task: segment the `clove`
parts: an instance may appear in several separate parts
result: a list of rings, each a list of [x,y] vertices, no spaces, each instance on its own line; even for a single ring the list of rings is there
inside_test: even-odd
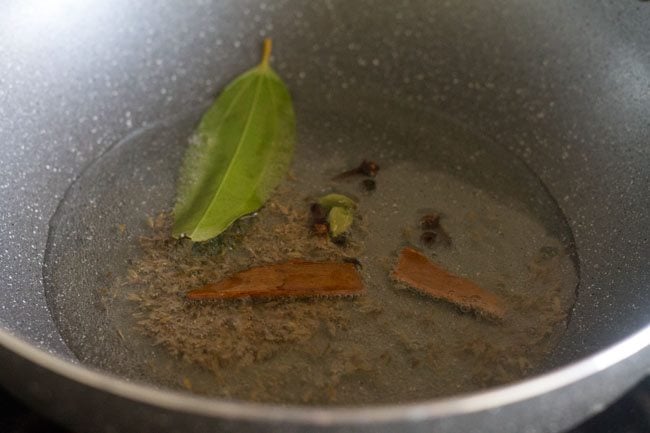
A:
[[[439,227],[440,223],[440,215],[437,213],[431,213],[423,216],[420,221],[420,225],[422,230],[435,230]]]
[[[328,213],[324,206],[323,206],[318,203],[313,203],[310,207],[310,228],[312,233],[318,236],[326,236],[329,231],[329,226],[327,220],[327,215]]]
[[[364,179],[361,184],[363,188],[366,192],[370,192],[375,190],[376,188],[376,181],[373,179]]]
[[[361,175],[371,177],[375,177],[380,168],[378,164],[373,161],[366,160],[364,159],[359,166],[351,170],[342,173],[334,177],[333,180],[341,180],[353,176],[357,175]]]
[[[419,223],[422,233],[420,237],[420,240],[423,245],[429,248],[433,248],[436,242],[441,242],[447,247],[451,246],[452,242],[451,238],[444,228],[441,226],[440,221],[441,217],[439,213],[434,212],[421,216]]]
[[[426,231],[421,234],[420,239],[421,241],[426,247],[431,248],[434,246],[437,236],[437,233],[433,231]]]

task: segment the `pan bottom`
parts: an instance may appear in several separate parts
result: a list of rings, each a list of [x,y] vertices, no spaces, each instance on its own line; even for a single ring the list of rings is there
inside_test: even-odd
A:
[[[502,148],[433,113],[407,113],[389,120],[369,111],[363,119],[334,113],[301,111],[298,146],[291,179],[281,186],[272,201],[257,216],[231,230],[249,239],[253,248],[234,247],[227,252],[238,258],[224,261],[220,247],[211,255],[185,243],[151,242],[143,246],[140,238],[165,234],[164,216],[156,223],[156,216],[171,211],[175,192],[175,175],[200,112],[192,112],[133,134],[98,159],[71,186],[52,221],[44,271],[48,304],[65,341],[82,362],[137,380],[214,396],[279,403],[348,405],[412,401],[455,394],[515,381],[540,371],[566,325],[578,279],[570,233],[555,202],[525,165]],[[222,277],[264,259],[285,259],[296,253],[315,259],[317,254],[304,246],[292,248],[288,236],[252,238],[257,234],[308,223],[302,218],[310,198],[334,191],[357,197],[359,220],[352,239],[358,247],[333,255],[354,255],[361,263],[367,293],[357,298],[215,304],[189,304],[182,299],[186,290],[206,279]],[[504,322],[496,323],[461,312],[453,306],[396,287],[387,277],[399,248],[412,244],[450,271],[468,277],[504,299],[508,313]],[[374,191],[363,190],[360,177],[334,183],[331,177],[358,164],[363,159],[375,159],[381,166]],[[451,242],[428,245],[420,237],[419,217],[430,211],[439,212]]]

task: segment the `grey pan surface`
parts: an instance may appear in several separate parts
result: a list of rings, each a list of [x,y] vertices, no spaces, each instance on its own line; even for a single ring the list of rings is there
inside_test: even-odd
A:
[[[208,430],[213,417],[222,418],[221,429],[259,431],[259,422],[277,430],[317,425],[322,429],[386,431],[397,428],[426,432],[434,424],[442,431],[471,431],[470,427],[499,431],[553,431],[570,424],[609,401],[649,371],[648,332],[642,332],[611,351],[555,374],[563,374],[562,386],[547,375],[508,390],[508,401],[477,395],[465,400],[450,401],[386,409],[385,413],[359,411],[351,422],[351,412],[274,410],[224,402],[200,401],[125,383],[78,366],[53,323],[43,295],[41,271],[49,221],[66,189],[88,164],[131,133],[189,109],[209,103],[228,80],[257,60],[259,39],[272,35],[276,43],[276,66],[293,91],[297,112],[314,104],[330,110],[362,111],[369,105],[384,110],[429,108],[504,146],[524,160],[555,197],[574,234],[581,273],[580,293],[569,327],[553,359],[557,367],[585,358],[631,336],[650,322],[650,281],[648,232],[650,200],[650,4],[631,0],[614,1],[342,2],[332,0],[320,2],[105,2],[91,5],[80,2],[4,2],[0,7],[0,321],[0,380],[24,398],[81,429],[98,422],[109,431],[112,425],[151,425],[151,429],[197,424],[197,431]],[[487,412],[470,403],[479,397],[503,402]]]

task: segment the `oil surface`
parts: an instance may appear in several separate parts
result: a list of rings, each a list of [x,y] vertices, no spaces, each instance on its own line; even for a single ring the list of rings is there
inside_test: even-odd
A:
[[[269,402],[308,404],[360,404],[412,401],[466,392],[514,381],[540,371],[566,325],[578,281],[568,229],[551,196],[526,167],[498,146],[433,113],[406,113],[391,119],[379,118],[370,109],[362,120],[333,113],[303,112],[292,179],[285,182],[270,204],[255,217],[233,229],[243,234],[247,250],[234,243],[211,255],[181,243],[170,245],[160,241],[143,249],[138,238],[164,234],[164,222],[149,228],[146,217],[169,211],[173,204],[177,169],[198,114],[182,116],[128,138],[99,159],[71,187],[53,220],[44,271],[49,305],[64,338],[80,360],[129,378],[210,395]],[[258,263],[289,258],[296,254],[317,258],[354,255],[361,263],[367,293],[355,298],[204,304],[187,304],[182,298],[187,280],[197,284]],[[419,248],[438,264],[481,285],[504,299],[509,313],[503,323],[490,322],[394,284],[388,277],[400,248],[409,245]],[[308,234],[291,248],[305,226],[309,199],[335,190],[358,198],[359,208],[352,238],[355,247],[310,249]],[[333,183],[331,177],[358,164],[364,158],[376,160],[381,166],[374,191],[367,193],[360,187],[361,177]],[[420,242],[419,217],[430,209],[442,213],[442,225],[451,238],[451,246],[438,241],[430,248]],[[272,235],[281,227],[295,227],[288,235]],[[178,270],[187,264],[194,281]],[[206,269],[190,267],[203,262]],[[224,263],[223,251],[231,257]]]

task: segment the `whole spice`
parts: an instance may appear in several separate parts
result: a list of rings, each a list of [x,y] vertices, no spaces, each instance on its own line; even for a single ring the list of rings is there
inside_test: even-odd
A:
[[[376,162],[367,160],[364,159],[359,166],[355,168],[342,173],[334,177],[333,180],[339,180],[347,178],[353,176],[357,175],[361,175],[371,177],[375,177],[380,168]]]
[[[503,319],[505,315],[505,309],[500,298],[467,279],[452,274],[431,262],[420,252],[407,246],[400,253],[397,263],[392,272],[391,277],[412,287],[419,292],[437,299],[442,299],[458,306],[463,311],[474,311],[494,319]]]
[[[353,211],[348,208],[339,206],[335,206],[330,209],[327,220],[329,225],[330,233],[332,238],[336,238],[342,235],[347,232],[352,225],[353,221]]]
[[[329,227],[327,223],[317,223],[312,225],[311,229],[313,234],[320,237],[326,237],[329,232]]]
[[[355,201],[348,197],[344,195],[335,193],[331,193],[324,196],[318,199],[318,204],[325,208],[340,207],[351,209],[356,207]]]
[[[429,248],[433,248],[437,241],[441,242],[447,247],[451,246],[451,238],[441,225],[440,222],[441,217],[439,213],[434,212],[423,215],[419,220],[420,229],[423,231],[420,236],[420,240],[423,245]]]
[[[310,213],[311,219],[313,223],[322,223],[326,222],[327,216],[327,209],[319,203],[313,203],[310,207]]]
[[[440,224],[440,215],[436,213],[431,213],[423,216],[420,220],[420,225],[422,230],[434,230],[438,228]]]
[[[327,221],[327,210],[323,206],[318,203],[313,203],[310,207],[310,226],[312,233],[318,236],[326,236],[329,231],[329,227]]]
[[[436,232],[432,231],[426,231],[421,234],[420,239],[423,244],[429,248],[433,247],[434,244],[436,240],[437,236]]]
[[[260,208],[287,173],[294,149],[295,120],[291,97],[284,83],[270,67],[271,39],[265,39],[261,64],[239,76],[226,87],[215,103],[205,114],[200,123],[194,140],[189,146],[180,172],[174,218],[173,237],[188,237],[195,241],[204,241],[217,236],[239,218]]]
[[[345,235],[352,225],[354,217],[354,210],[357,206],[354,200],[344,195],[335,193],[330,193],[318,199],[316,204],[323,209],[327,209],[327,224],[331,239],[336,244],[341,245],[345,244],[347,239]],[[312,204],[312,217],[316,209],[320,213],[320,209],[316,208]]]
[[[376,181],[373,179],[364,179],[361,184],[363,188],[366,192],[370,192],[375,190],[376,188]]]
[[[200,289],[187,292],[187,298],[191,300],[209,300],[242,298],[246,297],[257,298],[328,296],[354,295],[363,291],[363,284],[354,264],[350,263],[318,262],[312,262],[300,260],[294,260],[284,263],[255,267],[238,273],[217,283],[208,284]]]

